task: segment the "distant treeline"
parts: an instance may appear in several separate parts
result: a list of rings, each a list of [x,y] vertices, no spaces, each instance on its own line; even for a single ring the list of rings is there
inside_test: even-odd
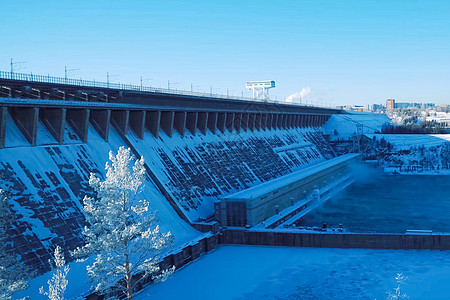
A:
[[[419,125],[414,124],[400,125],[394,126],[396,125],[384,125],[382,128],[382,133],[385,134],[441,134],[446,133],[446,129],[440,126],[435,122],[425,122]]]

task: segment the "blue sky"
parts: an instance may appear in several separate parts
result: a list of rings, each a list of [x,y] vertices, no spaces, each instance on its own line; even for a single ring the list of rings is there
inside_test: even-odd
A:
[[[251,80],[276,80],[277,87],[271,91],[271,96],[280,100],[307,87],[312,91],[303,101],[331,105],[381,103],[390,97],[402,101],[426,101],[450,104],[450,1],[365,1],[325,0],[303,1],[170,1],[102,1],[52,1],[0,0],[0,70],[10,70],[10,57],[17,61],[26,61],[25,66],[16,72],[64,76],[64,66],[78,70],[72,77],[105,81],[107,72],[114,76],[114,82],[138,84],[142,75],[147,86],[166,87],[169,79],[173,88],[189,90],[192,82],[194,90],[209,92],[211,85],[214,92],[250,95],[245,89],[245,82]]]

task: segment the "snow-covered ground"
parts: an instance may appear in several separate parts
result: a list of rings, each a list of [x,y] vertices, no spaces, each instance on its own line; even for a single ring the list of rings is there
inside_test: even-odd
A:
[[[396,150],[404,149],[408,149],[411,147],[421,146],[428,147],[436,146],[450,141],[450,134],[364,134],[368,137],[372,139],[375,135],[376,140],[380,140],[383,138],[388,142],[392,144]]]
[[[68,264],[70,268],[67,278],[69,282],[67,289],[64,295],[66,299],[82,299],[93,292],[91,289],[91,284],[87,275],[86,266],[91,265],[94,261],[94,257],[91,257],[84,261],[74,261]],[[30,300],[39,299],[44,300],[49,298],[39,293],[39,289],[42,285],[46,289],[49,287],[47,282],[52,276],[52,272],[48,272],[44,274],[28,281],[29,287],[25,290],[14,294],[14,299],[20,299],[24,297],[29,297]],[[180,238],[176,239],[177,245],[166,253],[163,255],[165,256],[178,251],[183,248],[203,238],[212,235],[209,233],[205,233],[192,238],[192,240],[182,243]]]
[[[439,123],[444,122],[448,123],[450,119],[450,113],[434,111],[435,110],[429,110],[428,112],[428,116],[426,116],[425,121],[431,122],[429,121],[435,121]]]
[[[325,249],[252,246],[221,246],[212,253],[204,255],[197,261],[178,271],[165,282],[150,286],[135,297],[136,300],[147,299],[314,299],[386,299],[386,292],[396,287],[395,275],[402,272],[407,278],[402,289],[412,299],[447,299],[450,292],[450,251],[410,250]]]
[[[335,140],[342,139],[346,140],[356,133],[363,134],[381,132],[382,126],[385,124],[390,123],[389,117],[384,114],[363,112],[356,112],[352,111],[344,114],[333,114],[323,127],[325,134],[329,134],[331,140]]]
[[[379,145],[385,144],[385,149],[379,148],[375,151],[378,151],[377,157],[379,166],[382,167],[387,174],[418,175],[450,175],[450,135],[442,134],[437,135],[423,134],[368,134],[367,136],[374,147],[372,151]]]

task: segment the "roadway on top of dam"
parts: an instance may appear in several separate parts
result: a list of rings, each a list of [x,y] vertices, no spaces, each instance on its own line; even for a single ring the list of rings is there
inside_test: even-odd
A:
[[[80,108],[105,109],[153,110],[166,111],[196,111],[254,113],[311,114],[327,115],[344,113],[341,109],[270,101],[253,100],[245,98],[223,96],[210,94],[193,93],[159,89],[146,90],[145,87],[137,87],[126,85],[115,85],[103,84],[96,82],[70,80],[43,76],[20,74],[11,74],[0,71],[0,106],[26,106]]]
[[[85,101],[63,100],[38,99],[26,98],[22,98],[0,97],[0,106],[13,107],[32,107],[57,108],[69,108],[78,109],[85,108],[98,109],[127,110],[144,110],[167,111],[197,111],[220,112],[235,112],[258,113],[274,113],[297,114],[314,114],[321,115],[325,114],[336,113],[336,109],[330,109],[305,106],[285,105],[291,107],[295,107],[298,109],[286,111],[283,109],[272,107],[272,103],[265,103],[268,105],[262,106],[257,104],[265,104],[260,102],[248,103],[248,106],[243,109],[235,108],[215,108],[214,106],[208,107],[190,107],[189,102],[184,105],[168,105],[163,103],[151,104],[128,103],[118,102],[91,102]],[[280,106],[284,106],[284,104],[280,104]],[[250,104],[256,104],[255,106]]]

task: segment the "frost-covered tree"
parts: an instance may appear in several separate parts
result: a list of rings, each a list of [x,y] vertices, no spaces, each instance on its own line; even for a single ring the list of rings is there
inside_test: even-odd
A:
[[[11,299],[12,295],[16,292],[23,290],[27,288],[26,275],[27,273],[24,267],[17,261],[16,257],[7,251],[7,242],[8,244],[7,233],[8,229],[12,224],[13,219],[9,209],[8,198],[3,190],[0,188],[0,299]]]
[[[160,254],[173,245],[173,237],[170,232],[166,233],[160,232],[155,213],[149,210],[149,203],[144,199],[140,198],[145,178],[144,158],[136,160],[127,148],[121,147],[115,157],[111,151],[109,155],[110,162],[106,163],[106,179],[102,181],[92,173],[89,183],[96,193],[96,197],[84,197],[84,209],[90,227],[85,227],[86,245],[76,250],[74,254],[78,256],[96,255],[95,262],[87,267],[88,275],[94,284],[93,288],[97,291],[105,293],[113,293],[117,289],[131,299],[137,283],[151,275],[154,279],[164,280],[173,270],[165,270],[161,272],[158,265]]]
[[[388,296],[387,299],[390,300],[408,299],[409,297],[408,295],[401,290],[401,286],[405,284],[406,277],[401,273],[397,273],[397,275],[395,278],[398,286],[391,291],[387,292]]]
[[[40,294],[46,295],[51,300],[64,300],[64,293],[67,287],[68,283],[67,276],[70,270],[70,266],[64,264],[66,264],[64,256],[61,247],[57,246],[54,252],[54,267],[56,268],[53,274],[51,279],[47,281],[48,283],[48,291],[45,291],[43,286],[39,289]]]

